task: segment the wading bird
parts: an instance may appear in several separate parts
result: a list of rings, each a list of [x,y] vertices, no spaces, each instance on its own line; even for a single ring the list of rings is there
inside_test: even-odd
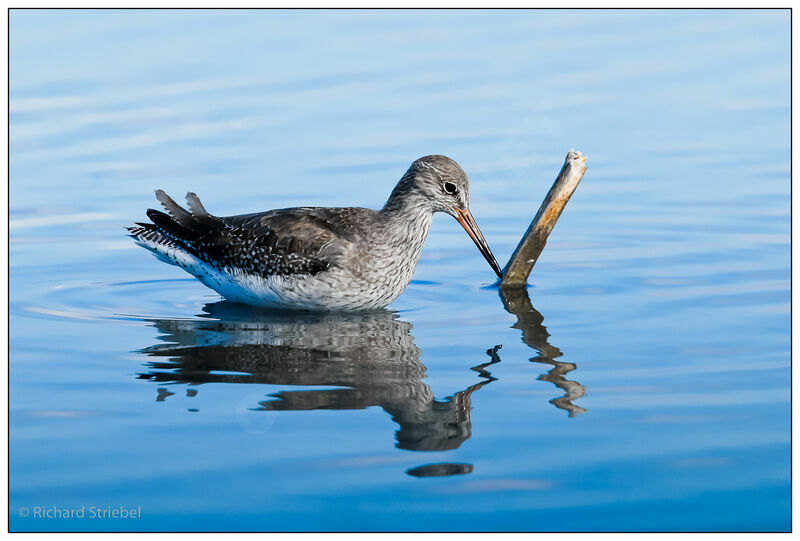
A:
[[[322,310],[362,310],[383,308],[395,300],[410,283],[435,212],[444,212],[454,217],[471,237],[498,277],[502,277],[501,270],[469,210],[469,182],[462,168],[452,159],[439,155],[429,155],[414,161],[395,187],[383,209],[307,207],[291,208],[220,218],[208,213],[194,193],[187,194],[188,210],[181,207],[163,191],[157,189],[156,196],[168,213],[150,209],[146,212],[152,223],[139,223],[128,228],[135,241],[163,261],[181,267],[227,299],[256,306]]]

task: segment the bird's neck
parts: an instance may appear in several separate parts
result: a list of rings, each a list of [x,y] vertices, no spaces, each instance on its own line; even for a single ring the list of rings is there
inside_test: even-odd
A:
[[[412,190],[404,190],[400,184],[392,193],[384,207],[379,211],[384,223],[384,233],[390,243],[397,245],[402,245],[415,252],[419,252],[431,226],[433,213],[430,203],[424,195]]]
[[[409,189],[402,180],[394,189],[380,213],[387,223],[399,226],[404,223],[406,229],[425,228],[426,234],[432,220],[433,210],[427,197],[415,190]]]
[[[414,178],[407,174],[397,184],[380,212],[387,218],[398,218],[404,216],[412,216],[417,217],[426,213],[433,215],[433,210],[430,204],[430,200],[414,186]]]

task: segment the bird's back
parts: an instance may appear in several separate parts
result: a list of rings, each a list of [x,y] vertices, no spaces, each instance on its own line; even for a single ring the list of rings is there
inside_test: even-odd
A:
[[[257,234],[269,232],[282,236],[311,241],[316,238],[323,238],[327,241],[336,240],[355,242],[363,242],[380,219],[378,212],[372,209],[353,207],[293,207],[295,208],[276,209],[263,212],[224,217],[220,218],[226,225],[245,229]]]

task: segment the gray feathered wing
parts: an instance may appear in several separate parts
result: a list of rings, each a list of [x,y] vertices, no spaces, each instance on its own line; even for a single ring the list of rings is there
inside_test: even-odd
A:
[[[153,223],[139,223],[129,229],[131,236],[147,245],[166,246],[180,249],[217,268],[235,268],[263,276],[303,274],[315,275],[337,265],[350,243],[336,234],[325,214],[326,209],[312,208],[283,209],[254,214],[226,217],[218,217],[208,213],[194,192],[187,194],[188,210],[184,209],[160,189],[155,194],[168,213],[148,209],[147,215]]]

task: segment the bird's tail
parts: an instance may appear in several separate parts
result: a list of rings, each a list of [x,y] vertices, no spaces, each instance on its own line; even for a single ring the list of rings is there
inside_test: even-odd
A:
[[[162,261],[184,267],[188,264],[187,257],[193,258],[197,256],[208,233],[214,229],[224,226],[221,220],[206,211],[196,194],[190,192],[186,195],[189,210],[184,209],[162,190],[155,190],[156,197],[165,209],[166,213],[149,208],[146,213],[151,223],[136,222],[134,226],[127,227],[130,236],[141,246],[149,250]]]

